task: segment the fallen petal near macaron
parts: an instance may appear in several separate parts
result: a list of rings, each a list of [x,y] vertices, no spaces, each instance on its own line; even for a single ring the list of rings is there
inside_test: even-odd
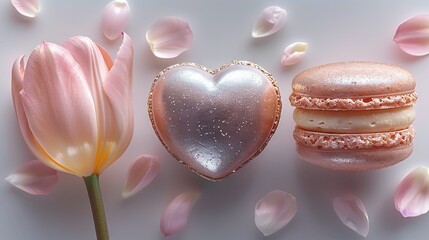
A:
[[[287,11],[277,6],[271,6],[266,8],[265,8],[259,16],[253,28],[252,33],[252,38],[259,38],[268,36],[273,34],[280,30],[284,26],[286,19],[287,15]]]
[[[54,187],[58,181],[57,171],[45,165],[39,160],[34,160],[24,164],[13,173],[6,177],[5,180],[9,183],[25,192],[26,192],[32,195],[45,195],[49,194]]]
[[[32,18],[37,16],[39,14],[40,10],[40,1],[38,0],[11,0],[11,2],[12,4],[19,13],[24,16]]]
[[[172,201],[168,205],[164,211],[161,220],[160,229],[163,235],[168,236],[175,234],[181,231],[186,227],[192,208],[199,198],[201,194],[194,192],[187,192],[179,195]]]
[[[369,220],[366,208],[361,200],[355,196],[351,195],[347,195],[343,196],[336,197],[333,201],[333,206],[336,213],[342,223],[362,236],[365,237],[368,235],[369,229]]]
[[[148,155],[141,155],[133,162],[129,168],[126,183],[122,195],[123,198],[127,198],[139,192],[153,181],[158,174],[160,165],[158,158],[154,156]]]
[[[393,40],[398,46],[401,50],[410,55],[417,56],[423,56],[429,54],[429,14],[422,14],[411,18],[401,23],[397,29]]]
[[[394,200],[396,209],[401,213],[403,217],[415,217],[427,213],[429,210],[429,168],[425,167],[419,167],[411,172],[401,181],[396,190]]]
[[[193,33],[187,21],[183,19],[178,17],[170,16],[171,17],[166,17],[152,24],[146,33],[146,39],[153,53],[156,57],[163,58],[173,58],[190,49],[192,43],[193,37]]]
[[[255,210],[255,223],[258,229],[266,236],[270,235],[276,232],[288,224],[291,220],[297,213],[297,205],[296,198],[292,195],[288,193],[279,190],[275,190],[267,194],[256,203]]]
[[[102,22],[102,29],[104,34],[107,39],[113,40],[121,36],[122,32],[124,32],[128,23],[130,15],[130,9],[127,0],[114,0],[107,4],[103,11]]]
[[[305,56],[307,49],[308,44],[305,42],[295,42],[286,47],[283,54],[281,58],[281,63],[284,67],[285,66],[293,65],[303,60]]]

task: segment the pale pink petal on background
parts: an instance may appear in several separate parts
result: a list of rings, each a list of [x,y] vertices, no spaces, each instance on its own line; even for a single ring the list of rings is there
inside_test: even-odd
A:
[[[419,167],[411,172],[401,181],[396,190],[394,200],[396,209],[401,213],[403,217],[413,217],[421,215],[427,213],[429,209],[429,168],[423,167]]]
[[[54,187],[58,181],[57,171],[45,165],[38,160],[34,160],[24,164],[13,173],[6,177],[5,181],[22,190],[30,194],[35,195],[45,195],[49,194]]]
[[[266,236],[270,235],[276,232],[288,224],[297,213],[297,205],[296,198],[292,195],[288,193],[279,190],[275,190],[267,194],[263,197],[256,203],[255,210],[255,223],[258,229]]]
[[[19,13],[27,17],[35,17],[39,14],[40,10],[40,1],[38,0],[11,0],[11,2],[12,4]]]
[[[123,41],[111,68],[103,83],[103,88],[107,101],[108,106],[111,108],[111,114],[110,119],[114,119],[115,123],[110,126],[108,139],[116,141],[114,146],[111,150],[107,159],[102,163],[97,165],[97,172],[101,173],[106,168],[109,166],[122,155],[127,148],[132,138],[134,129],[134,114],[132,96],[132,74],[134,50],[132,41],[127,34],[123,33]]]
[[[97,150],[97,127],[95,106],[89,88],[82,70],[70,53],[62,47],[54,44],[45,42],[35,49],[30,56],[26,67],[21,95],[29,126],[35,138],[43,150],[58,163],[74,172],[79,176],[87,176],[92,173]]]
[[[333,207],[337,215],[342,223],[362,236],[365,237],[368,235],[369,229],[369,220],[366,208],[360,199],[355,196],[351,195],[344,195],[346,196],[341,196],[334,198],[333,203]]]
[[[148,155],[141,155],[133,162],[129,168],[128,172],[125,186],[122,195],[123,198],[127,198],[139,192],[153,181],[158,174],[160,165],[158,158],[154,156]]]
[[[252,33],[252,37],[255,38],[265,37],[273,34],[280,30],[284,25],[286,21],[287,14],[286,10],[283,9],[277,6],[271,6],[264,9],[258,18],[253,28]]]
[[[283,54],[281,58],[281,63],[284,67],[285,66],[293,65],[303,60],[306,54],[307,48],[307,43],[303,42],[296,42],[291,44],[286,47]]]
[[[192,43],[193,37],[193,33],[187,21],[181,18],[177,17],[169,16],[171,17],[166,17],[158,21],[151,25],[149,29],[146,33],[146,39],[154,55],[160,58],[173,58],[190,49]]]
[[[39,144],[34,137],[33,134],[29,128],[22,101],[20,94],[23,88],[24,68],[24,56],[20,56],[14,63],[12,70],[12,85],[11,87],[14,106],[16,115],[21,132],[22,135],[27,145],[36,158],[42,161],[47,165],[57,170],[67,172],[73,174],[73,171],[65,168],[51,159],[40,147]]]
[[[130,17],[130,9],[128,4],[126,0],[114,0],[107,4],[103,11],[102,22],[102,29],[104,34],[107,39],[113,40],[121,36],[121,33],[125,31],[127,25]]]
[[[418,15],[407,20],[400,24],[396,31],[394,38],[395,42],[401,50],[410,55],[417,56],[423,56],[429,54],[429,14],[421,14],[423,15]]]
[[[199,198],[201,193],[190,192],[186,192],[179,195],[172,201],[168,205],[164,211],[161,220],[160,229],[163,235],[168,236],[179,233],[181,231],[186,227],[192,209],[194,205]]]

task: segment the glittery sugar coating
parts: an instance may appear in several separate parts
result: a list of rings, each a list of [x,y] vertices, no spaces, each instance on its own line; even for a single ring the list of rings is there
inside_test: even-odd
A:
[[[155,131],[163,144],[174,157],[201,176],[211,180],[220,180],[237,170],[261,152],[275,131],[280,117],[281,101],[279,90],[273,77],[258,65],[248,62],[236,61],[212,71],[194,63],[186,63],[169,67],[160,73],[153,84],[149,99],[149,114]]]

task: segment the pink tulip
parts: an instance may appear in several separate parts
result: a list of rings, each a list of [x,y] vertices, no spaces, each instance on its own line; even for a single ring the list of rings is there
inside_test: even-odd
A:
[[[57,170],[84,177],[90,196],[91,203],[101,197],[98,187],[98,175],[120,157],[129,145],[133,131],[132,82],[133,48],[131,39],[123,33],[123,42],[114,62],[107,51],[86,37],[74,37],[65,42],[62,46],[51,43],[44,42],[33,50],[24,68],[24,57],[18,58],[13,65],[12,74],[12,94],[16,113],[20,129],[27,145],[36,157],[45,164]],[[97,229],[97,236],[102,233],[106,229]],[[93,207],[99,207],[100,202],[94,202]],[[103,216],[96,216],[101,219],[105,216],[103,210]]]
[[[131,73],[133,58],[133,49],[131,39],[124,33],[124,38],[116,60],[112,62],[110,55],[102,48],[86,37],[74,37],[70,39],[61,46],[52,43],[44,42],[33,50],[25,68],[23,56],[16,60],[12,72],[12,93],[17,117],[22,134],[27,144],[36,157],[47,165],[58,170],[80,176],[88,176],[94,173],[99,174],[122,155],[131,140],[133,131],[132,86]]]

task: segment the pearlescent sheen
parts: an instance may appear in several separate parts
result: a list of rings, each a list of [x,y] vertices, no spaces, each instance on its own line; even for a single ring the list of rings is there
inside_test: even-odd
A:
[[[280,117],[281,103],[279,91],[275,81],[269,73],[253,63],[236,61],[212,71],[196,64],[188,63],[171,66],[160,73],[153,84],[149,100],[149,113],[155,131],[167,150],[178,160],[201,176],[211,180],[220,180],[238,169],[261,152],[276,129]]]

